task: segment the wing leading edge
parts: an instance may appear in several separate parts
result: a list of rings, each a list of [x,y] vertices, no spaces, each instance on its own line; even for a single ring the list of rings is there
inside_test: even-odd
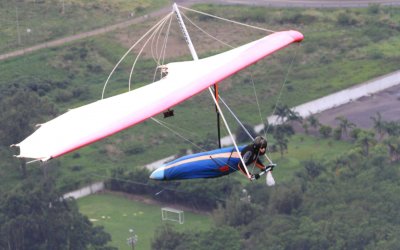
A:
[[[32,134],[17,145],[20,149],[20,153],[17,157],[37,159],[43,161],[55,158],[109,136],[143,121],[167,109],[176,105],[206,89],[215,83],[219,82],[244,68],[281,49],[292,43],[303,41],[303,35],[297,31],[290,30],[274,33],[258,40],[223,53],[196,61],[190,61],[165,64],[168,74],[165,78],[140,88],[115,96],[97,101],[69,111],[43,124]]]

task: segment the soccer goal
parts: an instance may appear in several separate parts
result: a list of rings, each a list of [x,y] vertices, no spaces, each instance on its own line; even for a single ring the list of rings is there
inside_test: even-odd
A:
[[[176,209],[167,207],[163,207],[162,209],[161,207],[162,219],[163,220],[168,220],[178,222],[181,224],[185,223],[184,222],[184,212],[181,210]]]

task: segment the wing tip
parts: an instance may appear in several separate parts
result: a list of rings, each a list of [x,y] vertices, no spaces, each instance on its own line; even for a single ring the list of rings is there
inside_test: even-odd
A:
[[[165,178],[165,172],[163,167],[161,167],[157,169],[152,172],[149,178],[153,180],[164,180]]]
[[[294,39],[294,42],[300,42],[304,39],[304,35],[300,32],[295,30],[290,30],[288,31],[290,36]]]

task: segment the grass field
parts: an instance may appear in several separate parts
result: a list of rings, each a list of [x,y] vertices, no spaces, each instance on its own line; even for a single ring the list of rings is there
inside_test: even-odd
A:
[[[55,39],[109,25],[143,15],[168,3],[168,0],[138,0],[134,1],[122,0],[107,1],[103,0],[97,1],[71,0],[38,0],[36,1],[0,1],[0,42],[0,53],[10,51]]]
[[[150,245],[156,228],[166,223],[174,224],[176,229],[181,230],[207,230],[213,225],[210,217],[206,215],[201,215],[185,211],[184,212],[185,221],[182,225],[178,223],[161,221],[161,206],[157,205],[148,205],[125,198],[109,194],[96,194],[78,200],[80,211],[82,213],[92,220],[94,225],[100,225],[104,226],[106,231],[112,235],[112,242],[110,245],[117,247],[122,250],[127,249],[132,249],[126,244],[127,239],[130,235],[129,229],[134,229],[135,234],[139,237],[136,249],[150,249]]]

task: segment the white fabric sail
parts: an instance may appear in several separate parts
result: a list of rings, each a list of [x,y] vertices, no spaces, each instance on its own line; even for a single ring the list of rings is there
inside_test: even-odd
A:
[[[158,81],[128,92],[108,98],[100,100],[78,108],[73,109],[43,124],[31,135],[17,145],[20,149],[20,154],[16,157],[30,158],[45,161],[65,154],[118,132],[132,126],[160,113],[169,108],[174,106],[220,81],[276,51],[294,42],[300,42],[304,36],[299,32],[291,30],[274,33],[263,38],[229,51],[213,56],[195,61],[176,62],[165,65],[168,73],[166,77]]]

